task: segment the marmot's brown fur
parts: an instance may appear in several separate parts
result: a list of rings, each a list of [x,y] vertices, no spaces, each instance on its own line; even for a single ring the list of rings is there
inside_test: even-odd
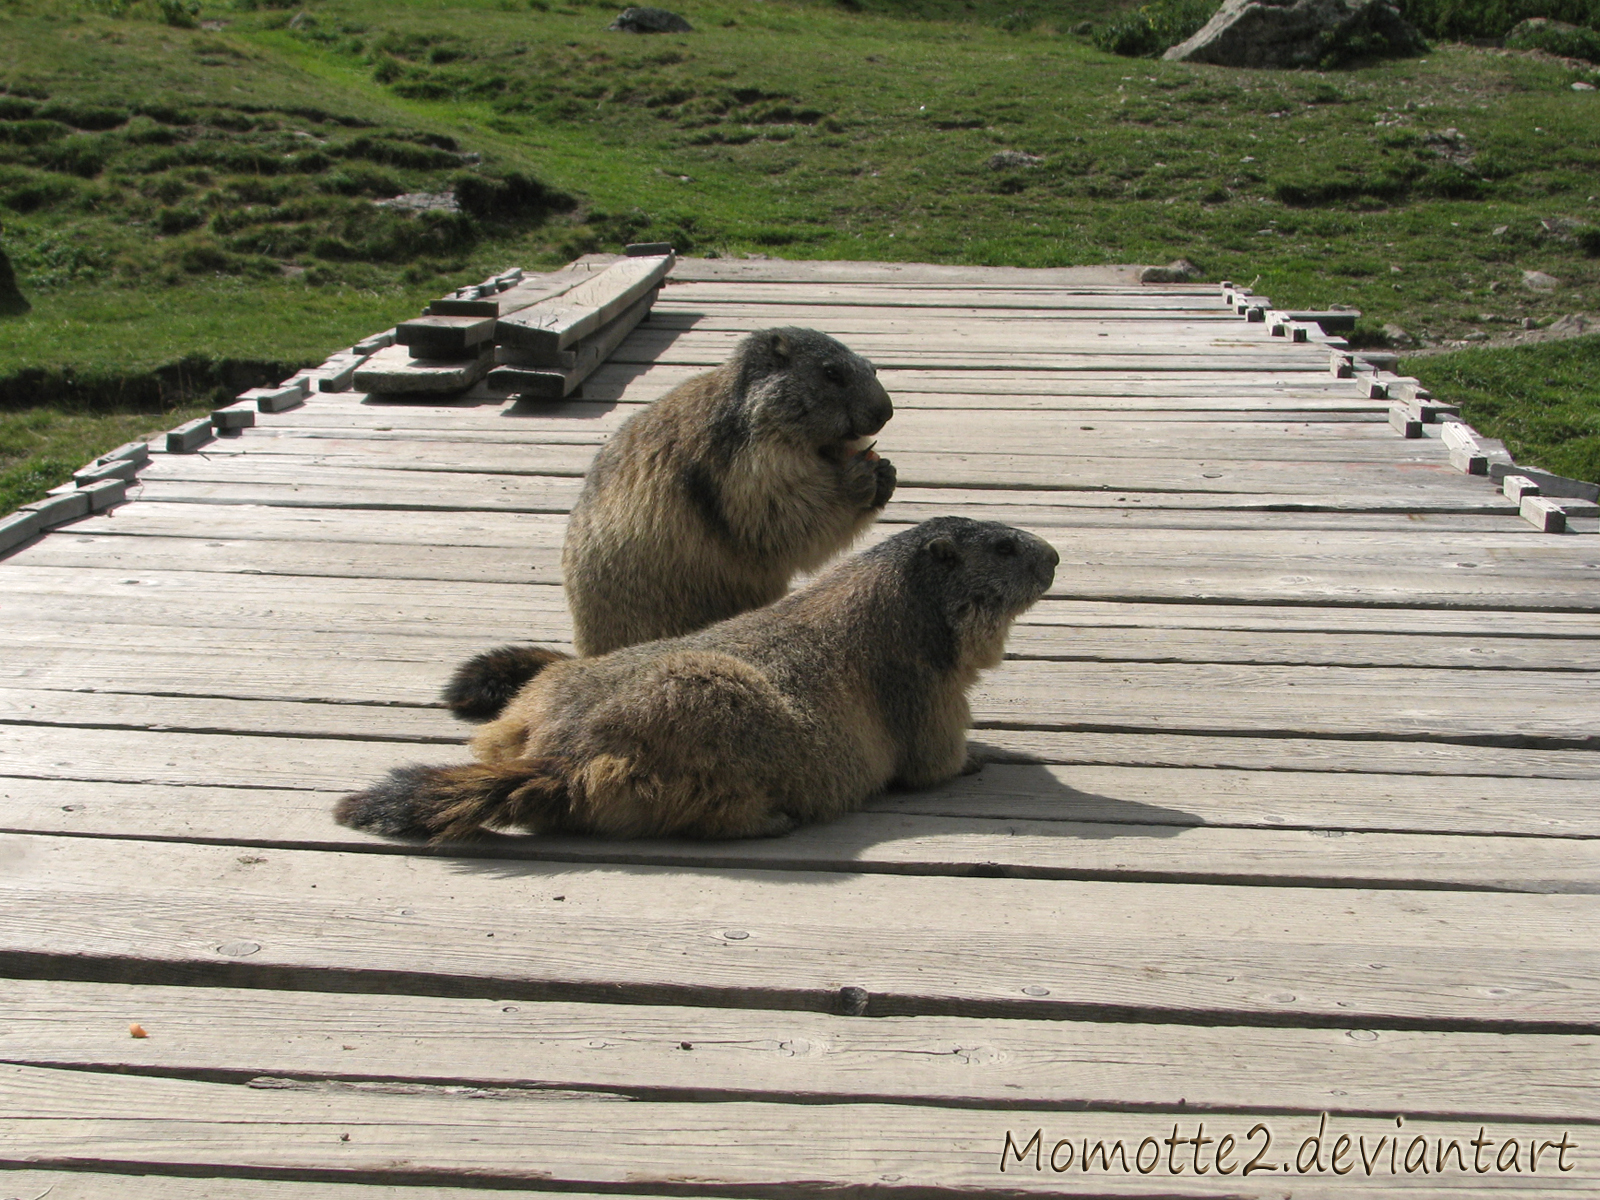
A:
[[[846,547],[872,522],[894,491],[893,465],[872,452],[868,440],[892,417],[893,407],[871,364],[829,336],[809,329],[783,328],[757,332],[742,339],[727,363],[680,385],[624,425],[596,455],[570,518],[563,551],[563,575],[579,655],[597,655],[627,645],[685,634],[780,598],[796,572],[815,568]]]
[[[773,604],[688,636],[632,646],[598,658],[558,660],[547,664],[472,742],[477,765],[399,768],[371,789],[342,799],[335,812],[341,823],[383,834],[447,841],[469,838],[486,826],[516,826],[535,832],[586,832],[618,837],[677,835],[714,838],[774,835],[851,810],[892,782],[923,787],[957,775],[967,762],[968,690],[980,670],[998,664],[1009,624],[1050,586],[1058,556],[1044,540],[1003,525],[946,516],[898,534]]]
[[[626,423],[596,455],[571,514],[563,551],[564,584],[579,655],[596,656],[624,646],[688,633],[781,598],[795,572],[813,569],[847,546],[870,525],[894,492],[895,467],[872,450],[870,440],[894,411],[872,365],[829,336],[810,329],[780,328],[749,334],[723,366],[686,381]],[[457,716],[476,721],[490,720],[557,652],[529,646],[505,646],[461,665],[443,693]]]

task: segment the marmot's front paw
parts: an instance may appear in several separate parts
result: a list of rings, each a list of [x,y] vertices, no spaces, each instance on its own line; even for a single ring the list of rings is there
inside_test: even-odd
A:
[[[876,485],[874,495],[869,508],[880,509],[885,506],[895,491],[897,476],[896,470],[891,461],[880,457],[875,463],[876,473]]]

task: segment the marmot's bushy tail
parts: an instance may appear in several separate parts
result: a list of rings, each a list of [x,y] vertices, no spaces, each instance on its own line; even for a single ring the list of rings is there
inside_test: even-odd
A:
[[[335,807],[335,818],[345,826],[394,837],[423,838],[436,842],[471,840],[486,826],[519,826],[535,832],[555,832],[566,827],[570,813],[570,765],[563,759],[543,758],[496,765],[476,764],[445,767],[412,766],[393,769],[385,779],[365,791],[345,797]]]
[[[441,696],[455,715],[462,719],[483,722],[497,717],[508,702],[545,667],[554,662],[572,658],[569,654],[543,647],[528,645],[507,645],[480,654],[458,666]]]

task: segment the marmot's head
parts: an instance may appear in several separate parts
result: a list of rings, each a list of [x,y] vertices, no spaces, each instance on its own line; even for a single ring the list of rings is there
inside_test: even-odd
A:
[[[952,640],[948,651],[953,662],[978,667],[995,666],[1001,659],[1004,639],[1012,621],[1038,600],[1052,584],[1060,556],[1049,543],[1030,533],[996,522],[981,522],[961,517],[941,517],[928,520],[887,540],[861,556],[884,556],[894,561],[904,576],[913,604],[932,606]]]
[[[744,417],[751,435],[757,439],[773,438],[808,447],[837,462],[870,448],[871,439],[893,415],[893,406],[872,364],[833,338],[815,330],[787,327],[759,331],[744,338],[735,350],[734,361],[738,366]]]

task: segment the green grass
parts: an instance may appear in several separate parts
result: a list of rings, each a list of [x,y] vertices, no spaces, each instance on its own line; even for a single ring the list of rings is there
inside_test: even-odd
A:
[[[29,369],[83,380],[150,371],[190,355],[225,362],[307,362],[409,313],[446,288],[513,264],[542,265],[634,240],[668,240],[686,252],[1042,266],[1191,258],[1212,278],[1240,279],[1284,305],[1361,307],[1356,341],[1375,345],[1386,322],[1436,342],[1600,307],[1600,127],[1593,93],[1573,93],[1574,72],[1551,61],[1443,45],[1424,58],[1331,72],[1249,72],[1113,57],[1058,31],[1115,9],[1100,0],[1056,0],[1049,6],[910,0],[802,4],[767,0],[686,0],[694,34],[640,37],[604,31],[617,6],[495,0],[313,0],[293,9],[205,6],[198,16],[227,21],[225,30],[188,30],[41,0],[0,0],[9,30],[0,53],[0,236],[34,311],[0,325],[0,381]],[[482,196],[459,222],[384,213],[370,203],[388,192],[459,188],[476,180]],[[990,169],[990,157],[1010,148],[1040,157],[1037,167]],[[1525,289],[1522,272],[1539,269],[1563,281],[1553,293]]]
[[[1405,359],[1401,366],[1441,396],[1461,404],[1464,418],[1483,434],[1503,440],[1517,463],[1578,479],[1600,482],[1600,336],[1592,335],[1565,341],[1503,350],[1468,350],[1450,354]]]

